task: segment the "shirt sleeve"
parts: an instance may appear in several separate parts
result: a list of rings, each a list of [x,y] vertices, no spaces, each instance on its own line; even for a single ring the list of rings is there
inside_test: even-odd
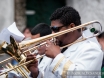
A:
[[[79,58],[75,60],[77,61],[70,60],[72,59],[67,58],[61,53],[56,56],[50,66],[50,71],[59,78],[68,78],[72,77],[72,76],[74,77],[72,78],[79,78],[77,77],[73,76],[75,74],[70,74],[70,72],[75,72],[80,70],[85,71],[89,70],[94,71],[101,71],[98,69],[101,69],[102,60],[103,56],[103,52],[100,50],[94,48],[90,48],[86,50],[82,50],[81,54],[82,52],[82,54],[78,56]],[[83,77],[84,78],[86,78],[86,76]],[[82,75],[81,77],[78,77],[81,78],[82,78]]]

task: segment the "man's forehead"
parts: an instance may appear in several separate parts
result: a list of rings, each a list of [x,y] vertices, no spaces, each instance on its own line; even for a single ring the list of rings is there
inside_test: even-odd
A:
[[[59,22],[61,21],[58,20],[53,20],[55,21],[51,21],[51,26],[62,26],[63,24]]]

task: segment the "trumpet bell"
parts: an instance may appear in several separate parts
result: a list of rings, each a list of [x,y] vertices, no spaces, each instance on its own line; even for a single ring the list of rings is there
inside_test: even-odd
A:
[[[16,53],[16,50],[20,49],[19,48],[17,43],[13,37],[11,36],[10,35],[10,40],[11,44],[13,47]]]
[[[19,50],[16,42],[13,37],[10,37],[10,40],[12,44],[8,44],[5,42],[1,45],[0,52],[0,54],[5,53],[9,55],[14,58],[18,61],[20,61],[20,57],[19,53],[21,53],[17,50]],[[15,57],[13,57],[13,56],[14,56]]]

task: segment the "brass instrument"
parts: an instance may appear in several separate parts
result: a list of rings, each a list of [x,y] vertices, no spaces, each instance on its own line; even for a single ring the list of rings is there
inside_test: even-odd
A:
[[[17,54],[13,52],[16,52],[12,49],[15,49],[9,45],[8,46],[5,42],[5,45],[2,46],[2,50],[6,53],[12,56],[12,57],[9,58],[5,60],[1,61],[1,63],[3,63],[14,58],[16,60],[20,63],[19,64],[21,63],[19,58],[19,54],[17,52]],[[14,70],[14,71],[21,74],[23,78],[24,77],[27,78],[29,77],[29,70],[25,67],[27,66],[21,66],[17,68]],[[7,69],[13,69],[11,68],[17,67],[12,65],[13,64],[8,63],[6,66]],[[9,72],[5,73],[6,77],[8,77],[8,73]],[[21,59],[23,59],[22,57]],[[23,55],[22,56],[23,58]]]
[[[23,52],[21,52],[24,47],[28,47],[33,44],[37,45],[38,44],[46,40],[51,39],[64,34],[71,32],[75,30],[81,29],[81,33],[83,30],[83,29],[89,25],[96,23],[98,23],[100,26],[101,27],[100,30],[102,30],[102,28],[101,24],[97,21],[92,21],[87,23],[71,28],[72,29],[68,29],[63,31],[52,34],[42,37],[35,39],[24,41],[23,41],[20,43],[19,44],[17,43],[16,42],[11,36],[10,38],[11,46],[13,47],[9,48],[11,47],[7,48],[7,53],[11,55],[12,57],[0,62],[0,64],[4,62],[13,58],[15,58],[18,62],[19,60],[19,65],[16,66],[11,68],[11,69],[5,72],[0,74],[0,76],[10,71],[18,68],[22,66],[23,67],[26,69],[24,66],[25,65],[30,63],[34,60],[32,60],[25,62],[26,60],[26,56],[24,55],[27,51],[31,50],[35,50],[38,46],[32,48]],[[83,38],[72,43],[65,46],[59,48],[61,49],[76,43],[79,42],[86,40],[86,39],[98,36],[100,33],[98,33],[92,36],[93,37]],[[37,58],[38,59],[44,56],[43,54],[41,57]],[[46,44],[46,42],[43,43]]]

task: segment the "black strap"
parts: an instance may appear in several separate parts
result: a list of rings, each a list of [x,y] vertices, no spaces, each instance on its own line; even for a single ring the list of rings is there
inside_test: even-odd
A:
[[[39,63],[39,65],[42,60],[43,58],[44,57],[40,58]]]
[[[66,47],[62,49],[61,52],[62,53],[69,47]]]

